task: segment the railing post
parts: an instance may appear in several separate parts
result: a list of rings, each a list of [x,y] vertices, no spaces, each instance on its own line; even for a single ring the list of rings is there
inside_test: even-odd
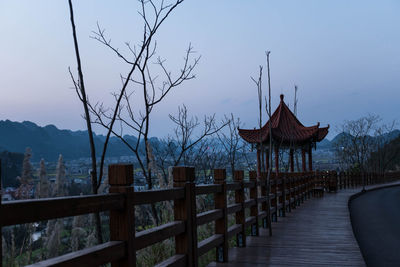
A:
[[[119,164],[115,165],[109,165],[108,170],[108,175],[110,187],[109,192],[112,193],[121,193],[125,194],[126,200],[124,209],[120,211],[111,209],[109,218],[110,222],[110,241],[125,241],[128,254],[126,258],[113,263],[110,265],[114,267],[129,266],[136,266],[136,252],[134,247],[135,229],[134,206],[133,168],[133,165],[129,164]]]
[[[173,167],[173,187],[185,187],[185,198],[183,199],[174,201],[174,219],[177,221],[185,221],[186,228],[185,232],[175,237],[175,246],[176,254],[187,254],[187,262],[186,266],[194,267],[198,267],[197,240],[196,206],[195,183],[194,184],[195,176],[195,169],[192,167]]]
[[[301,173],[302,189],[302,203],[307,200],[307,195],[308,189],[307,178],[305,174],[303,173]]]
[[[294,199],[293,208],[296,209],[299,204],[298,199],[299,194],[298,192],[299,186],[298,182],[299,184],[298,176],[294,173],[292,173],[293,188],[294,192],[293,195],[294,193]]]
[[[298,186],[299,184],[299,192],[300,196],[299,205],[301,205],[304,201],[303,194],[304,196],[303,191],[304,186],[303,188],[304,179],[302,174],[300,173],[298,173],[298,177],[299,181]]]
[[[270,204],[271,207],[274,207],[275,210],[274,215],[275,213],[275,217],[272,216],[273,214],[269,215],[271,216],[271,223],[273,221],[277,222],[278,220],[278,212],[279,214],[278,205],[279,200],[278,193],[278,189],[276,174],[271,172],[270,175],[271,193],[273,194],[273,198],[270,199],[271,203]]]
[[[241,210],[235,213],[236,224],[241,224],[242,228],[241,232],[237,234],[237,246],[240,247],[245,247],[246,245],[245,218],[245,210],[244,203],[245,199],[244,190],[244,185],[243,181],[244,177],[244,171],[242,170],[238,170],[234,172],[234,178],[235,182],[239,182],[240,186],[240,189],[236,190],[235,193],[235,203],[241,204]]]
[[[345,179],[343,171],[340,171],[340,180],[341,182],[340,189],[345,189]]]
[[[270,201],[270,198],[267,197],[267,173],[263,172],[262,171],[260,182],[260,191],[261,197],[266,198],[266,201],[263,202],[261,206],[261,210],[266,213],[267,217],[264,217],[262,221],[263,228],[266,228],[270,226],[268,224],[269,222],[270,211],[266,208],[271,207],[271,202],[268,206],[268,200]]]
[[[306,193],[305,187],[306,189],[305,179],[304,175],[301,173],[299,173],[300,178],[301,194],[301,203],[305,203],[304,202],[306,198],[305,197],[305,191]]]
[[[285,175],[282,175],[282,173],[279,173],[279,177],[281,178],[281,185],[282,201],[282,217],[286,217],[286,182]]]
[[[354,188],[354,175],[352,171],[349,172],[350,187],[350,188]]]
[[[229,248],[227,230],[228,226],[227,207],[227,198],[226,175],[226,169],[214,169],[214,183],[222,185],[222,189],[220,193],[216,193],[214,197],[215,205],[215,209],[223,209],[223,217],[215,221],[215,234],[223,234],[224,240],[221,246],[217,247],[216,256],[216,262],[228,262],[228,250]]]
[[[287,197],[289,205],[288,207],[288,211],[291,212],[292,208],[292,204],[291,200],[292,196],[293,180],[293,178],[291,174],[292,173],[286,173],[287,179],[287,183],[288,193]]]
[[[257,181],[258,183],[257,174],[255,171],[250,171],[249,173],[249,177],[250,181],[253,181],[255,185],[253,188],[250,188],[250,199],[254,199],[255,201],[255,206],[252,206],[250,209],[250,216],[254,216],[256,218],[256,222],[251,225],[251,235],[254,236],[258,236],[259,234],[258,215],[259,214],[258,209],[258,188]]]

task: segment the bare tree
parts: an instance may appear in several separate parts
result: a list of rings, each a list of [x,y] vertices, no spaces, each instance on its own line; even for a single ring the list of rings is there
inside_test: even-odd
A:
[[[70,21],[72,29],[74,45],[75,53],[77,64],[78,80],[75,79],[70,68],[69,67],[69,72],[75,88],[77,95],[82,103],[84,110],[84,117],[86,124],[88,132],[92,165],[92,174],[91,176],[93,193],[96,194],[98,186],[97,175],[97,166],[95,145],[90,114],[88,96],[86,92],[81,60],[77,36],[73,9],[72,0],[69,0]]]
[[[252,76],[251,78],[256,85],[257,88],[259,109],[259,130],[260,128],[259,135],[259,141],[258,150],[260,151],[261,157],[259,164],[260,164],[260,172],[262,172],[257,174],[259,175],[263,172],[265,172],[264,157],[264,148],[262,140],[262,134],[261,130],[262,126],[262,80],[262,70],[263,70],[262,66],[259,66],[259,75],[257,79],[254,79]]]
[[[118,92],[114,94],[116,104],[114,108],[106,108],[101,104],[97,103],[96,105],[90,107],[96,118],[95,122],[106,128],[117,137],[121,139],[136,156],[147,182],[149,189],[153,187],[151,168],[150,169],[149,146],[150,116],[156,104],[161,103],[172,89],[180,85],[185,81],[195,78],[193,72],[201,57],[193,57],[194,51],[190,44],[185,54],[183,65],[177,75],[173,75],[167,68],[165,60],[158,56],[153,65],[159,66],[160,75],[153,75],[151,63],[156,54],[157,45],[154,36],[159,27],[169,15],[183,0],[175,1],[174,4],[166,4],[163,0],[158,7],[152,0],[148,1],[140,0],[142,9],[139,13],[143,19],[144,25],[144,36],[141,44],[133,47],[127,42],[126,45],[134,60],[130,60],[127,55],[123,55],[119,50],[112,45],[110,40],[105,35],[105,31],[99,27],[92,37],[110,49],[127,64],[132,67],[128,75],[120,77],[124,86]],[[143,103],[143,110],[134,110],[132,98],[134,96],[133,91],[137,86],[142,93]],[[133,144],[129,142],[124,138],[123,132],[124,128],[134,132],[137,137],[137,142]],[[145,156],[143,159],[140,150],[140,144],[143,139],[145,146]],[[119,131],[114,130],[112,127],[115,121],[119,121],[121,126]],[[164,76],[163,81],[157,83],[159,76]],[[128,84],[133,84],[132,88],[128,88]],[[148,14],[152,11],[152,15]]]
[[[355,120],[347,120],[339,128],[342,133],[339,139],[335,144],[336,155],[341,163],[361,172],[363,179],[363,191],[365,184],[365,179],[364,174],[367,168],[366,164],[368,159],[373,151],[375,147],[373,135],[375,134],[380,120],[379,116],[370,114]]]
[[[202,126],[200,127],[201,123],[199,121],[198,117],[189,117],[187,108],[184,104],[182,107],[178,107],[178,116],[169,115],[171,120],[177,125],[174,131],[174,136],[173,138],[176,142],[177,146],[175,151],[171,151],[171,155],[174,160],[173,166],[179,165],[182,159],[185,165],[188,161],[188,151],[200,143],[200,141],[209,136],[211,136],[217,133],[229,123],[228,121],[224,121],[219,126],[216,122],[215,114],[208,116],[204,116]],[[199,133],[195,132],[199,131]]]
[[[219,140],[222,145],[227,158],[228,164],[230,165],[232,178],[233,178],[236,167],[238,163],[238,154],[242,151],[242,147],[244,144],[238,132],[238,128],[241,128],[242,124],[239,117],[235,119],[231,112],[230,118],[225,115],[225,121],[230,123],[227,124],[228,131],[225,132],[223,131],[218,132],[217,135]]]
[[[187,107],[184,104],[182,107],[178,107],[178,112],[177,116],[169,115],[170,119],[175,125],[174,133],[161,141],[161,144],[155,148],[155,156],[158,168],[160,169],[163,174],[166,184],[169,183],[168,179],[169,175],[168,171],[168,167],[173,166],[177,166],[183,163],[185,165],[196,165],[201,166],[197,162],[208,161],[208,163],[203,162],[203,165],[215,166],[222,160],[217,157],[211,156],[218,149],[215,143],[210,137],[217,133],[229,123],[229,121],[222,121],[219,125],[216,121],[215,114],[210,116],[204,116],[202,123],[200,121],[197,116],[189,116]]]
[[[217,168],[220,168],[225,165],[227,159],[226,155],[221,148],[219,142],[215,139],[211,139],[211,138],[206,140],[207,144],[207,148],[205,152],[201,158],[200,158],[198,166],[199,166],[199,169],[203,171],[203,174],[204,178],[211,178],[213,174],[212,171]],[[207,179],[206,182],[212,183],[215,181],[213,180]]]
[[[269,123],[269,147],[268,151],[269,155],[268,159],[269,163],[269,167],[267,171],[266,187],[267,189],[266,196],[267,194],[267,217],[269,229],[269,235],[272,236],[272,225],[271,221],[270,202],[270,191],[271,189],[270,184],[272,165],[272,127],[271,123]],[[266,51],[267,63],[268,85],[268,103],[266,98],[265,100],[267,114],[270,122],[271,122],[272,113],[271,108],[271,94],[270,73],[270,63],[269,61],[270,51]]]
[[[187,161],[187,165],[195,167],[196,171],[196,175],[197,181],[207,183],[213,183],[212,177],[213,173],[213,169],[223,166],[226,162],[226,158],[223,152],[220,144],[216,138],[210,137],[208,138],[203,138],[197,145],[192,147],[186,154],[185,159]]]
[[[297,117],[298,98],[297,95],[298,87],[296,84],[294,87],[295,94],[294,95],[294,115]],[[294,156],[296,167],[298,172],[300,172],[301,168],[300,170],[299,158],[299,155],[298,150],[296,150],[293,146],[294,152]]]
[[[368,166],[371,171],[375,171],[384,174],[387,170],[390,165],[393,161],[400,153],[399,149],[395,149],[391,146],[392,138],[393,137],[389,135],[393,132],[394,128],[395,130],[396,122],[394,121],[388,124],[382,124],[376,128],[375,133],[375,138],[374,142],[375,146],[374,151],[372,152],[368,161]]]
[[[189,64],[189,56],[193,51],[190,45],[187,52],[187,56],[184,67],[177,79],[173,79],[171,73],[166,70],[165,61],[159,58],[158,62],[167,77],[167,81],[163,83],[160,96],[156,96],[155,92],[154,80],[150,75],[148,63],[155,53],[156,45],[154,38],[161,25],[174,10],[178,6],[184,1],[178,0],[168,3],[161,1],[160,5],[156,5],[154,0],[140,0],[141,10],[139,13],[143,20],[143,33],[141,42],[137,45],[132,46],[126,42],[126,46],[130,52],[129,56],[124,54],[117,48],[111,44],[111,39],[107,38],[104,30],[97,24],[97,29],[92,37],[107,47],[118,57],[124,62],[129,65],[129,70],[126,75],[121,76],[122,85],[114,94],[115,102],[114,106],[110,108],[105,108],[102,103],[91,104],[88,99],[84,81],[81,61],[80,57],[73,12],[72,0],[69,0],[70,17],[73,35],[75,51],[78,69],[78,79],[75,79],[71,71],[70,73],[76,92],[84,107],[84,118],[86,122],[88,131],[92,163],[92,191],[96,195],[103,179],[104,164],[108,143],[112,133],[124,140],[122,135],[118,135],[114,128],[115,122],[119,121],[137,131],[139,135],[139,141],[143,135],[146,143],[149,126],[149,115],[154,105],[160,102],[172,88],[177,86],[184,81],[195,77],[191,73],[198,61],[198,57],[193,64]],[[146,105],[145,113],[140,115],[140,119],[134,118],[129,99],[132,94],[127,92],[131,83],[135,83],[134,75],[138,70],[140,78],[139,83],[141,83],[144,93],[144,97]],[[106,137],[104,142],[99,165],[99,173],[97,176],[97,164],[96,155],[92,125],[93,121],[103,126],[107,129]],[[152,188],[151,179],[151,174],[148,168],[141,159],[138,159],[142,169],[147,170],[146,174],[149,187]],[[100,218],[98,213],[96,217],[97,239],[100,244],[102,241]],[[121,117],[121,113],[126,107],[128,112],[134,120],[130,122]],[[139,148],[131,146],[128,142],[124,142],[134,151],[138,151]],[[147,166],[149,158],[146,155],[146,160]],[[90,119],[92,114],[95,118],[94,120]],[[128,102],[124,105],[124,100]]]
[[[239,149],[239,158],[243,159],[242,160],[241,165],[248,170],[254,170],[256,164],[253,155],[255,153],[249,153],[253,151],[253,148],[251,144],[246,142],[242,142],[242,144]]]

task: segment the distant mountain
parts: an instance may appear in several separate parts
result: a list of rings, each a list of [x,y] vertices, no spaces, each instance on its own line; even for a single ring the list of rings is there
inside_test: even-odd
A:
[[[53,125],[49,125],[41,127],[32,122],[27,121],[21,122],[13,122],[9,120],[0,121],[0,151],[7,151],[11,152],[24,153],[26,147],[31,147],[33,154],[32,160],[39,161],[42,157],[47,161],[56,161],[61,153],[65,159],[71,159],[86,158],[90,157],[90,149],[87,131],[81,131],[61,130]],[[106,157],[112,157],[129,156],[133,155],[127,146],[115,136],[110,139]],[[317,144],[317,149],[326,150],[330,150],[334,149],[334,144],[347,133],[340,133],[331,140],[325,139]],[[95,145],[97,154],[99,157],[104,145],[105,136],[101,135],[95,135]],[[395,130],[384,136],[390,141],[400,136],[400,130]],[[138,139],[134,136],[127,135],[125,138],[130,144],[135,144]],[[154,147],[161,145],[160,140],[155,137],[149,139]],[[141,146],[141,151],[144,151],[144,145],[142,141]]]
[[[0,121],[0,151],[6,151],[23,153],[27,147],[31,147],[33,154],[33,160],[38,161],[42,158],[48,161],[56,161],[61,153],[65,159],[74,159],[91,156],[87,131],[81,131],[61,130],[53,125],[48,125],[44,127],[40,127],[34,123],[27,121],[21,122],[14,122],[7,120],[5,121]],[[132,153],[117,137],[112,137],[110,140],[107,155],[109,157],[132,155]],[[105,137],[101,135],[95,135],[95,140],[96,154],[100,155],[104,143]],[[128,142],[134,144],[137,139],[133,136],[127,136]]]
[[[349,137],[351,136],[347,133],[345,133],[344,132],[336,135],[332,140],[324,139],[321,142],[317,143],[317,149],[326,150],[330,150],[335,149],[335,144],[337,144],[343,138]],[[399,137],[400,137],[400,130],[397,129],[383,135],[385,142],[389,142]],[[375,137],[370,137],[373,138]]]
[[[330,141],[327,139],[323,139],[322,141],[317,144],[317,148],[320,149],[329,149],[331,145],[331,141]]]
[[[394,130],[384,135],[384,137],[386,141],[390,141],[395,139],[399,137],[400,135],[400,130],[396,129],[397,130]]]

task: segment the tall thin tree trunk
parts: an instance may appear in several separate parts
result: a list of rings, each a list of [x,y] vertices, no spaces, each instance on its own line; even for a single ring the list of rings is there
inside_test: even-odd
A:
[[[80,56],[77,37],[76,32],[76,28],[74,20],[74,15],[73,11],[72,0],[68,0],[69,4],[70,16],[71,25],[73,34],[75,53],[77,62],[77,66],[79,79],[79,83],[80,95],[84,110],[86,123],[89,139],[91,155],[92,167],[91,178],[92,186],[92,190],[93,194],[98,194],[97,183],[97,167],[95,147],[93,134],[90,116],[87,98],[83,76],[82,66]],[[103,242],[102,237],[101,227],[100,214],[98,213],[95,215],[96,225],[97,240],[99,244]]]
[[[268,166],[269,165],[266,184],[267,190],[267,210],[268,208],[267,216],[269,232],[269,235],[272,236],[272,225],[271,221],[270,202],[270,184],[272,165],[272,136],[271,115],[271,95],[270,74],[270,70],[269,59],[270,51],[268,51],[267,54],[267,63],[268,83],[269,100],[268,107],[268,115],[270,123],[269,124],[269,149],[268,154],[269,152],[269,159],[268,157],[269,162]]]

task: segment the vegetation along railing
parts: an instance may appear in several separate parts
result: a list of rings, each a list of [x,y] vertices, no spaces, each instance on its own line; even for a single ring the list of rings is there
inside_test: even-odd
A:
[[[158,190],[134,192],[133,183],[133,165],[109,165],[109,194],[32,200],[12,201],[0,204],[0,227],[98,212],[109,211],[110,241],[105,243],[33,264],[37,266],[62,265],[93,266],[111,262],[113,266],[136,266],[136,251],[170,238],[175,238],[175,255],[159,264],[157,266],[197,266],[199,257],[211,250],[216,249],[216,260],[220,262],[228,262],[228,241],[236,237],[236,245],[240,247],[246,246],[246,234],[259,235],[259,226],[268,227],[267,218],[268,213],[266,179],[265,172],[259,178],[254,170],[249,172],[249,180],[244,180],[244,171],[234,171],[234,182],[226,183],[226,169],[214,169],[214,184],[204,185],[195,185],[195,169],[190,167],[173,167],[173,188]],[[273,174],[271,178],[270,211],[273,220],[297,207],[304,201],[314,195],[349,187],[362,185],[362,176],[356,173],[339,173],[330,172],[285,173]],[[138,205],[158,203],[163,201],[173,201],[174,221],[143,231],[136,232],[134,207]],[[214,209],[196,214],[196,195],[210,194],[214,196]],[[372,173],[365,173],[365,184],[386,182],[398,177],[398,173],[381,175]],[[215,234],[199,242],[197,236],[197,227],[215,221]],[[235,215],[234,224],[228,227],[228,215]],[[234,203],[228,203],[228,196],[234,196]]]

